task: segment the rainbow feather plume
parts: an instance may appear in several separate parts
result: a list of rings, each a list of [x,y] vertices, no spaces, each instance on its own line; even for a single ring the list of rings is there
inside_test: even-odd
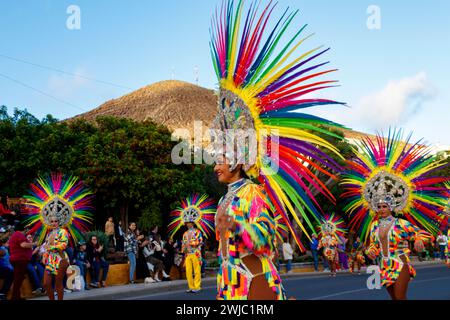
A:
[[[289,228],[284,219],[282,215],[278,214],[280,215],[276,215],[275,218],[274,217],[276,227],[275,232],[278,243],[282,243],[285,241],[283,240],[288,240],[289,230]]]
[[[210,198],[205,194],[201,195],[196,192],[189,196],[181,201],[181,206],[171,212],[169,217],[168,232],[169,237],[172,238],[179,230],[184,225],[183,214],[186,210],[193,209],[198,212],[198,219],[194,222],[206,238],[215,230],[214,219],[217,209],[214,199]]]
[[[442,228],[441,228],[444,232],[450,225],[450,182],[445,182],[444,185],[446,189],[446,193],[445,196],[447,200],[447,205],[445,209],[440,215],[441,218],[443,222],[442,223]]]
[[[264,186],[271,200],[283,218],[301,250],[307,250],[294,231],[290,216],[295,220],[305,234],[309,237],[306,226],[314,233],[313,221],[320,222],[320,218],[323,213],[317,200],[311,189],[314,188],[331,201],[336,202],[334,197],[317,175],[319,172],[336,179],[333,173],[341,170],[338,164],[320,148],[326,148],[340,157],[339,149],[318,135],[319,133],[342,138],[319,126],[338,127],[342,126],[322,118],[301,112],[304,109],[328,105],[344,105],[332,100],[310,97],[321,90],[336,87],[337,80],[320,80],[320,77],[329,75],[337,69],[321,70],[329,62],[315,62],[330,49],[319,47],[308,50],[302,54],[296,54],[297,49],[313,35],[305,35],[307,25],[303,25],[290,40],[285,38],[286,32],[299,12],[287,9],[278,20],[273,21],[273,28],[269,29],[271,16],[276,6],[271,0],[260,14],[259,1],[252,2],[246,14],[244,10],[244,1],[227,0],[216,12],[212,22],[210,48],[215,71],[222,91],[231,93],[245,103],[250,112],[258,141],[258,155],[256,164],[246,173],[251,177],[257,178]],[[278,163],[277,172],[263,163]],[[260,147],[262,145],[272,145],[272,150]],[[275,155],[273,148],[279,150]]]
[[[62,204],[68,214],[64,224],[60,226],[66,229],[71,236],[71,240],[76,243],[80,240],[84,239],[83,233],[87,232],[92,224],[93,220],[92,212],[93,208],[91,202],[93,196],[91,191],[77,178],[73,176],[65,176],[60,173],[53,173],[46,177],[38,177],[35,182],[30,185],[29,194],[24,196],[26,200],[25,223],[26,227],[30,228],[29,233],[35,234],[40,244],[44,241],[51,228],[46,214],[50,212],[49,206],[55,203]]]
[[[371,223],[376,219],[376,213],[372,211],[369,204],[364,197],[364,191],[369,181],[379,173],[383,171],[398,177],[410,190],[406,205],[400,213],[413,224],[435,235],[439,232],[443,219],[439,216],[446,207],[446,195],[448,191],[442,183],[450,180],[450,177],[439,177],[430,175],[433,171],[445,165],[443,161],[439,161],[431,153],[430,148],[420,144],[421,140],[410,145],[411,134],[407,137],[406,141],[402,142],[403,135],[401,130],[389,130],[387,139],[384,139],[378,134],[374,142],[368,137],[360,142],[354,150],[356,157],[347,161],[347,168],[343,174],[341,184],[345,190],[341,197],[348,201],[344,209],[349,215],[351,229],[358,231],[362,239],[366,241]]]

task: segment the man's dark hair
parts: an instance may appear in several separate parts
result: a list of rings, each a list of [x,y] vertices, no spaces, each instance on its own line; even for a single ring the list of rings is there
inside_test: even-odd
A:
[[[5,194],[3,193],[1,194],[0,195],[0,203],[7,209],[9,209],[7,202],[7,197],[9,197]]]
[[[23,220],[24,219],[21,219],[15,224],[14,229],[16,231],[24,231],[25,229],[25,224]]]

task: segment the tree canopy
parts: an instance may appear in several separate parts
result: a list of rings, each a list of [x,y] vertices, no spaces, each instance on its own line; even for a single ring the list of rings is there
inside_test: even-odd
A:
[[[0,190],[14,197],[20,197],[26,194],[30,183],[39,175],[44,175],[57,171],[67,174],[74,174],[84,181],[95,193],[96,223],[100,228],[108,216],[120,217],[124,223],[133,220],[139,223],[140,228],[149,230],[152,225],[163,225],[163,221],[181,198],[193,192],[209,192],[210,196],[218,197],[220,188],[211,176],[212,166],[177,165],[173,164],[170,157],[172,149],[177,142],[171,140],[171,133],[167,128],[149,121],[139,123],[131,120],[111,117],[99,117],[94,124],[81,119],[59,122],[50,115],[40,121],[25,110],[15,110],[10,116],[4,106],[0,111],[0,143],[2,151],[0,155]]]

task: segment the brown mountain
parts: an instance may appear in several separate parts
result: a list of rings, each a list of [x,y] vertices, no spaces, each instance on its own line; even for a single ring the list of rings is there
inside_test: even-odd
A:
[[[171,130],[182,129],[187,129],[191,132],[193,132],[194,121],[203,121],[206,126],[210,125],[216,113],[217,98],[213,90],[206,89],[190,83],[179,81],[162,81],[142,88],[116,99],[111,100],[88,112],[77,116],[89,120],[94,120],[96,117],[105,115],[112,116],[129,118],[138,121],[143,121],[150,119],[157,123],[165,125]]]
[[[194,125],[194,121],[202,121],[204,126],[204,130],[210,126],[217,110],[217,97],[213,90],[200,87],[190,83],[179,81],[162,81],[142,88],[116,99],[111,100],[88,112],[77,116],[89,120],[94,120],[96,117],[105,115],[112,116],[129,118],[138,121],[143,121],[150,119],[157,123],[165,125],[170,129],[174,131],[178,129],[188,129],[191,137],[193,137]],[[349,130],[344,130],[344,134],[347,138],[354,139],[360,139],[367,134]],[[186,138],[185,134],[177,134],[178,136]]]

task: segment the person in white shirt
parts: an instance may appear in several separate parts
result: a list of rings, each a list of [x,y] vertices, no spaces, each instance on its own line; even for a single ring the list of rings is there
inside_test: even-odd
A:
[[[285,241],[282,246],[283,252],[283,256],[286,263],[286,273],[290,274],[291,272],[292,274],[292,265],[291,265],[293,257],[293,249],[289,242],[285,240]]]
[[[448,240],[447,236],[440,232],[437,238],[436,239],[437,244],[439,245],[440,253],[440,258],[441,260],[445,260],[445,252]]]

